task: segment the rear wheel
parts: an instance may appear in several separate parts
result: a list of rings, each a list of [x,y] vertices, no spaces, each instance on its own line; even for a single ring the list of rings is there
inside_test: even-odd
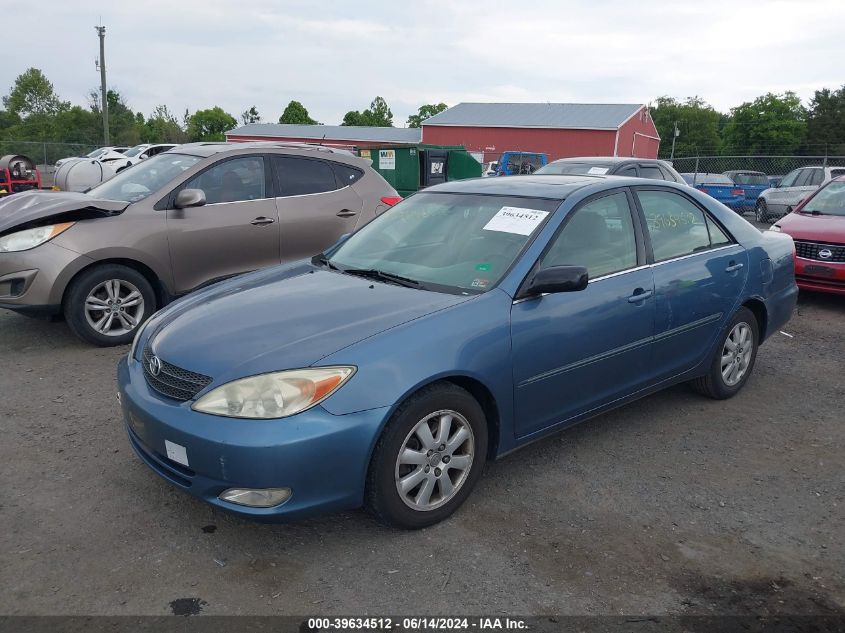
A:
[[[755,217],[758,222],[767,223],[769,222],[769,217],[768,212],[767,205],[765,200],[758,200],[756,204],[755,211]]]
[[[726,399],[732,397],[742,388],[752,372],[756,359],[759,337],[758,325],[754,314],[747,308],[741,306],[721,336],[707,375],[694,380],[690,383],[696,391],[715,399]]]
[[[155,310],[156,305],[155,294],[152,287],[145,277],[135,270],[122,265],[106,264],[89,269],[73,281],[66,292],[63,308],[66,320],[71,329],[80,339],[98,346],[112,346],[130,343],[134,337],[136,330]]]
[[[443,382],[429,386],[414,395],[398,409],[384,430],[377,445],[368,471],[365,505],[382,522],[395,527],[419,529],[446,519],[465,501],[481,475],[487,452],[487,424],[482,408],[468,392],[453,384]]]

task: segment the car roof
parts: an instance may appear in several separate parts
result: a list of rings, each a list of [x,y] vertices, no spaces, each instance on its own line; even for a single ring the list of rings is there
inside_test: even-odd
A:
[[[730,170],[723,172],[725,176],[726,175],[738,174],[757,175],[761,175],[766,176],[767,174],[765,172],[752,170],[746,170],[740,169],[738,170]]]
[[[350,151],[315,144],[266,141],[252,141],[250,142],[199,142],[183,144],[172,150],[178,153],[204,157],[208,157],[213,155],[230,151],[255,149],[268,150],[276,149],[303,150],[308,150],[321,153],[338,154],[346,156],[355,156]]]
[[[555,160],[551,163],[562,163],[566,162],[575,163],[586,163],[617,164],[625,162],[634,161],[640,163],[658,163],[671,166],[665,161],[660,159],[631,157],[611,156],[588,156],[584,157],[568,157]]]
[[[525,175],[518,176],[491,178],[480,178],[452,181],[420,190],[424,192],[479,194],[546,198],[563,200],[575,191],[589,185],[598,184],[604,180],[625,181],[640,181],[632,178],[582,175],[548,175],[536,176]]]

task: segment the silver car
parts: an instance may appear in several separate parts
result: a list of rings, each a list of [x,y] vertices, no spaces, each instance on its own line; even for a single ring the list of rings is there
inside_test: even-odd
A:
[[[375,217],[400,199],[394,189],[364,160],[347,152],[314,145],[274,143],[195,143],[153,156],[84,193],[38,191],[17,193],[0,200],[0,307],[27,314],[62,315],[80,339],[102,346],[130,343],[139,325],[167,302],[202,286],[249,271],[315,255]]]
[[[763,191],[758,198],[755,207],[755,215],[758,222],[770,222],[791,212],[796,205],[811,193],[834,178],[845,175],[845,167],[808,166],[793,170],[783,177],[778,186]]]

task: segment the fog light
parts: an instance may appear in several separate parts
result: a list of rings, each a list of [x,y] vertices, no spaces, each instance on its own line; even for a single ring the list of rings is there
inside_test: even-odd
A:
[[[289,488],[249,489],[231,488],[224,491],[219,495],[219,499],[240,505],[252,507],[266,508],[276,506],[282,504],[290,498],[292,493]]]

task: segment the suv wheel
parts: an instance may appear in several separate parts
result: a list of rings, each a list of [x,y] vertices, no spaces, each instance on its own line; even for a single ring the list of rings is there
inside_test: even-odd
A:
[[[765,200],[759,200],[756,205],[755,210],[755,217],[758,222],[767,223],[769,222],[768,210]]]
[[[112,346],[131,343],[137,329],[155,310],[156,304],[155,295],[152,287],[145,277],[135,270],[115,263],[95,267],[85,272],[73,281],[66,292],[63,309],[66,320],[71,329],[80,339],[98,346]]]

